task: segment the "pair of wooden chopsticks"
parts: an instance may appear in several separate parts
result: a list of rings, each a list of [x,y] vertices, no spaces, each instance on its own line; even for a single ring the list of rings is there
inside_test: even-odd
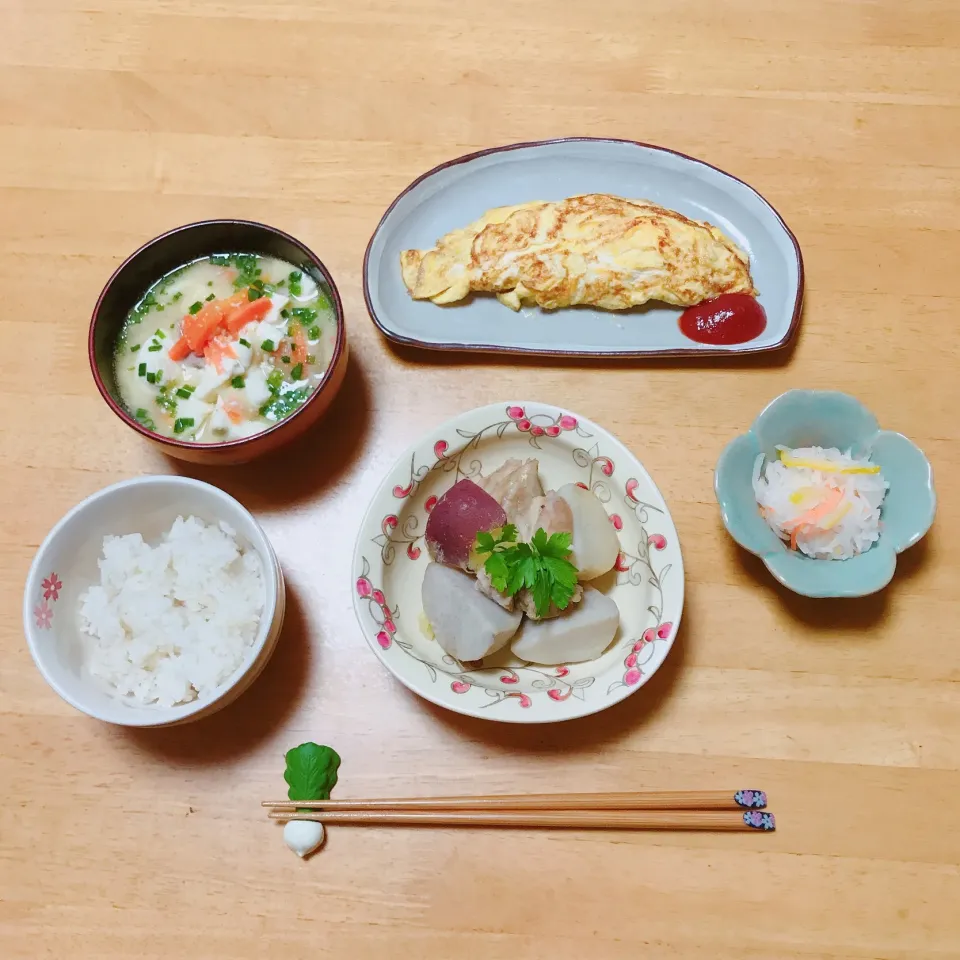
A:
[[[319,801],[264,801],[261,806],[271,808],[270,820],[308,820],[326,824],[558,828],[593,829],[728,831],[775,830],[774,814],[766,812],[766,793],[758,790],[716,791],[504,795]]]

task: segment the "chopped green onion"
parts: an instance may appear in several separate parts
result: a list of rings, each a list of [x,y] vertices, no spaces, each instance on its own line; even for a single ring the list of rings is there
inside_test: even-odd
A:
[[[275,342],[271,339],[264,339],[261,344],[261,349],[265,352],[273,352],[276,350],[276,346]]]
[[[212,280],[207,282],[207,286],[209,287],[213,287],[213,282]]]
[[[317,311],[307,307],[297,307],[292,310],[293,315],[298,319],[302,321],[306,324],[310,324],[317,319]]]
[[[286,285],[286,279],[280,279],[276,284],[277,289]]]
[[[208,302],[212,301],[216,299],[216,297],[215,293],[212,293],[205,298],[206,302]]]
[[[252,302],[264,296],[263,292],[252,286],[248,288],[248,300]]]
[[[138,352],[141,348],[141,344],[136,344],[130,348],[130,352],[133,353]]]
[[[243,388],[245,384],[243,376],[236,376],[231,379],[231,386],[235,388]]]
[[[280,420],[287,416],[308,398],[310,391],[306,388],[299,388],[273,397],[259,408],[260,415],[275,420]]]
[[[291,371],[291,378],[296,381],[302,379],[303,367],[302,363],[297,363]]]
[[[146,375],[146,379],[148,383],[153,384],[157,384],[157,374],[154,372],[147,372]]]
[[[313,354],[307,354],[306,361],[308,364],[312,364],[316,363],[316,356]]]
[[[289,274],[289,279],[294,282],[302,279],[302,271],[294,271]]]
[[[174,427],[174,432],[178,434],[182,433],[187,428],[194,426],[194,418],[186,417],[188,418],[179,418],[175,420]]]
[[[245,288],[252,288],[254,283],[258,282],[262,269],[257,266],[258,256],[251,254],[236,254],[230,259],[239,273],[233,281],[233,286],[238,290]],[[251,300],[256,299],[251,296]]]
[[[159,304],[156,308],[157,312],[163,312],[165,309],[165,305],[161,304]]]
[[[155,332],[154,336],[158,338],[159,339],[164,339],[166,335],[163,331],[158,328]]]
[[[177,406],[176,400],[168,394],[164,392],[162,387],[161,391],[156,400],[157,405],[169,413],[175,413]]]
[[[142,377],[146,375],[147,368],[147,364],[145,362],[141,362],[138,366],[138,375]]]
[[[320,329],[318,325],[314,325],[308,329],[308,337],[314,340],[319,339],[321,335]]]
[[[148,352],[158,352],[162,350],[162,345],[158,343],[154,344],[150,344],[148,347]]]
[[[148,411],[142,408],[138,408],[135,414],[135,419],[150,430],[156,430],[155,424],[148,414]]]
[[[291,357],[288,355],[284,355],[281,357],[281,361],[286,364],[289,364],[291,361]]]
[[[201,310],[203,305],[201,301],[196,301],[190,306],[189,311],[190,315],[195,315]]]
[[[267,376],[267,383],[268,387],[272,393],[276,394],[278,393],[283,382],[283,373],[279,370],[274,370]]]
[[[286,319],[290,317],[290,311],[285,307],[283,307],[280,312],[280,316]]]
[[[182,298],[183,294],[182,291],[178,291],[173,295],[172,300],[174,302],[178,301]]]
[[[264,282],[259,278],[252,281],[251,286],[257,289],[262,291],[264,287]]]
[[[177,389],[176,392],[177,396],[182,398],[187,399],[191,396],[195,389],[195,387],[191,386],[184,386]]]
[[[238,343],[243,346],[249,348],[251,347],[251,343],[244,338],[239,338]]]

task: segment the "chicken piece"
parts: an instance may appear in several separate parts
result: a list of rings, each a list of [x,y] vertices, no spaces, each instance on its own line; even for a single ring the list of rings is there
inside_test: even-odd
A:
[[[476,571],[475,587],[480,593],[494,601],[506,610],[512,612],[515,608],[515,597],[496,590],[492,584],[491,578],[484,567],[480,566]]]
[[[514,608],[525,614],[532,621],[548,620],[563,615],[566,611],[562,611],[553,604],[543,616],[538,616],[532,592],[528,589],[524,589],[516,594]],[[578,583],[566,609],[567,612],[580,603],[584,595],[584,588]]]
[[[520,538],[529,541],[539,529],[543,529],[548,536],[558,532],[573,532],[574,517],[570,505],[553,490],[543,496],[534,498],[525,515],[521,516],[516,523]]]
[[[535,498],[543,496],[543,489],[539,477],[537,459],[532,459],[522,462],[516,459],[509,459],[487,478],[477,478],[477,484],[499,502],[506,513],[509,522],[517,525],[519,518],[526,516]]]
[[[569,504],[553,490],[544,495],[533,497],[525,511],[510,519],[517,527],[519,540],[529,541],[540,528],[549,536],[558,532],[573,532],[573,514]],[[509,597],[495,590],[484,570],[479,570],[477,578],[477,589],[508,610],[519,609],[534,619],[538,619],[532,593],[529,589],[523,589],[513,597]],[[578,586],[570,602],[575,604],[580,600],[581,592]],[[556,616],[560,611],[553,605],[544,617]]]
[[[520,536],[527,540],[531,539],[538,530],[543,529],[548,537],[559,532],[574,532],[574,517],[569,504],[556,491],[549,491],[545,495],[534,500],[522,525],[518,525]],[[560,615],[561,611],[554,605],[540,618],[537,613],[532,593],[529,589],[523,589],[516,595],[515,608],[525,613],[531,620],[548,619]],[[582,597],[582,591],[578,584],[568,607],[579,603]]]
[[[592,660],[599,656],[614,638],[620,623],[620,614],[616,602],[589,586],[584,588],[582,601],[553,618],[539,621],[528,620],[514,639],[511,648],[513,653],[521,659],[538,664],[551,665]]]
[[[502,303],[516,311],[526,303],[550,310],[579,304],[620,311],[654,300],[688,307],[728,292],[755,295],[747,254],[718,228],[645,200],[630,200],[606,194],[588,194],[554,202],[535,201],[490,210],[474,223],[446,234],[430,249],[411,249],[400,252],[401,275],[411,297],[446,304],[460,301],[474,291],[494,293]]]
[[[524,511],[509,518],[517,527],[520,541],[529,541],[541,527],[548,535],[558,532],[573,532],[573,516],[569,504],[555,492],[551,491],[545,495],[533,497]],[[536,609],[530,589],[521,590],[515,597],[506,595],[494,588],[484,568],[477,570],[477,589],[507,610],[521,609],[531,617],[536,617]],[[580,595],[578,590],[571,602],[578,602]],[[555,615],[559,612],[555,607],[546,616]]]
[[[422,587],[423,610],[437,642],[446,653],[462,661],[479,660],[504,647],[518,630],[522,617],[520,612],[509,612],[475,589],[473,578],[459,570],[436,563],[430,563],[426,570]]]

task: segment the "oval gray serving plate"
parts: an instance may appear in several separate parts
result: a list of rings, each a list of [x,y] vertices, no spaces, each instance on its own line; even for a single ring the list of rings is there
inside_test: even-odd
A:
[[[466,155],[437,166],[414,181],[390,205],[369,242],[364,261],[364,295],[371,318],[386,337],[397,343],[432,349],[591,357],[633,357],[752,353],[780,349],[791,341],[799,324],[803,291],[803,262],[798,242],[778,213],[761,195],[742,181],[706,163],[665,148],[624,140],[572,138],[509,145]],[[546,312],[530,307],[515,313],[487,294],[445,308],[409,297],[398,267],[402,249],[431,247],[447,231],[467,225],[490,208],[534,200],[557,200],[584,193],[608,193],[629,198],[643,198],[719,227],[749,253],[753,278],[767,316],[767,328],[759,338],[743,344],[716,347],[694,343],[680,333],[677,321],[683,310],[656,302],[632,311],[612,312],[583,307]]]

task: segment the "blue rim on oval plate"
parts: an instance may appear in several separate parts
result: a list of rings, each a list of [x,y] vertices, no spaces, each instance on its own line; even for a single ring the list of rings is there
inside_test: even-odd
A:
[[[726,530],[741,547],[761,558],[774,577],[783,585],[798,594],[815,598],[865,596],[882,590],[893,578],[898,554],[917,543],[931,527],[937,506],[931,466],[922,451],[903,434],[881,429],[875,416],[853,396],[835,391],[791,390],[771,401],[746,432],[729,443],[720,456],[715,473],[715,491]],[[779,444],[790,448],[816,446],[851,449],[855,457],[870,457],[890,485],[882,506],[880,538],[872,548],[848,560],[815,560],[791,549],[779,539],[760,514],[752,484],[754,465],[759,454],[775,460]]]

